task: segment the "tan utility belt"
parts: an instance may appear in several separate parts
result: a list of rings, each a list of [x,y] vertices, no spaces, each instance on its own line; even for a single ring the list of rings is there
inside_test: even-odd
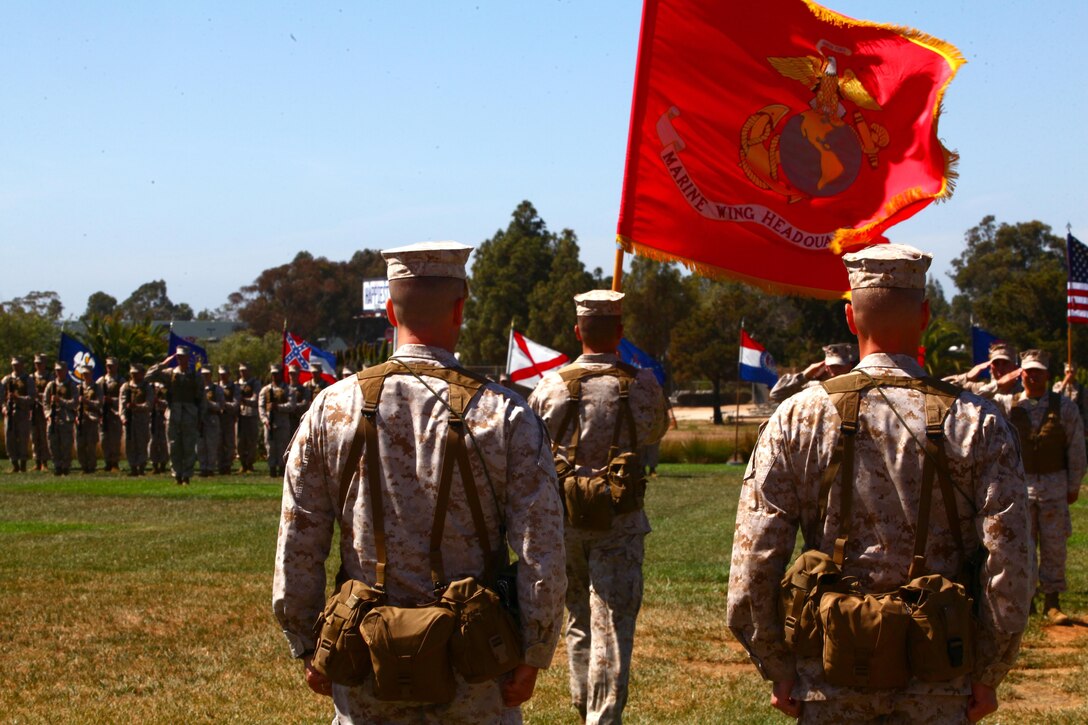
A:
[[[780,611],[787,645],[800,657],[821,657],[826,680],[832,685],[869,689],[901,688],[913,677],[928,682],[947,682],[972,672],[975,660],[976,625],[973,600],[964,585],[936,574],[925,575],[926,547],[935,479],[938,480],[950,531],[960,552],[964,582],[971,584],[973,558],[967,557],[943,441],[943,424],[959,390],[929,378],[873,377],[858,371],[822,383],[840,415],[842,436],[820,486],[820,522],[826,518],[827,502],[837,478],[840,482],[840,527],[831,556],[814,548],[803,552],[788,570],[781,584]],[[861,391],[876,387],[910,387],[925,394],[926,428],[922,482],[915,534],[914,553],[906,585],[885,593],[865,593],[854,578],[843,575],[853,500],[854,454]]]
[[[614,516],[641,510],[644,505],[646,482],[642,468],[634,418],[630,404],[630,385],[637,374],[637,369],[622,363],[616,363],[606,368],[594,369],[578,365],[566,366],[559,374],[568,387],[567,407],[552,445],[558,478],[562,488],[567,523],[574,528],[601,531],[610,530]],[[597,474],[590,476],[574,476],[581,433],[580,409],[582,381],[595,376],[615,377],[618,381],[620,406],[614,425],[607,466]],[[621,452],[620,442],[624,422],[628,428],[630,447],[627,452]],[[573,427],[572,435],[563,453],[559,448],[566,440],[566,431]]]
[[[344,685],[358,685],[373,677],[375,695],[379,700],[436,703],[451,702],[455,691],[454,670],[469,683],[486,682],[514,669],[522,658],[520,632],[510,604],[497,592],[507,549],[500,530],[499,555],[492,549],[464,438],[464,410],[486,381],[461,370],[405,363],[395,360],[357,374],[364,397],[363,413],[347,461],[359,461],[365,441],[365,472],[377,554],[376,580],[373,586],[357,580],[346,580],[328,601],[314,628],[318,638],[312,665],[332,681]],[[400,371],[443,379],[449,384],[450,416],[430,542],[431,573],[436,599],[420,606],[399,607],[385,603],[386,550],[376,417],[377,408],[385,378]],[[456,464],[486,566],[482,582],[472,577],[446,582],[443,566],[441,544]],[[340,511],[344,510],[345,495],[356,467],[347,465],[340,478]]]

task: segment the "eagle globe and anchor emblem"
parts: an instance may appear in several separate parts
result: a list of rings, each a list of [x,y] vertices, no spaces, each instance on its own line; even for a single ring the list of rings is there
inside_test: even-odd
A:
[[[890,143],[886,128],[866,120],[860,109],[880,112],[880,106],[849,68],[840,77],[837,57],[822,54],[826,48],[845,56],[852,54],[849,50],[821,40],[816,47],[823,57],[768,57],[768,62],[784,77],[801,82],[815,94],[809,109],[790,115],[793,109],[783,104],[768,105],[751,115],[741,129],[740,164],[748,179],[757,187],[784,195],[791,203],[815,197],[829,197],[844,192],[857,179],[864,157],[874,170],[879,164],[878,153]],[[843,103],[844,99],[857,107],[850,116]]]

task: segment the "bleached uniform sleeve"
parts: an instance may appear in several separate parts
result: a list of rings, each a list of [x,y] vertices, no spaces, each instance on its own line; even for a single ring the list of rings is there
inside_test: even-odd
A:
[[[1027,621],[1032,588],[1030,551],[1032,547],[1028,524],[1027,492],[1016,434],[1005,420],[995,413],[989,413],[981,423],[982,440],[975,446],[977,507],[976,528],[980,540],[989,553],[982,573],[977,659],[973,680],[996,688],[1014,662]]]
[[[330,551],[336,513],[326,475],[324,438],[321,431],[321,414],[308,414],[303,419],[291,445],[285,471],[273,584],[273,612],[288,640],[293,657],[301,657],[314,649],[316,640],[312,627],[325,602],[325,562]]]
[[[742,485],[738,506],[731,561],[728,596],[727,625],[746,650],[764,678],[774,682],[796,678],[795,659],[785,642],[782,626],[778,619],[779,584],[794,547],[799,522],[797,490],[798,484],[790,469],[786,436],[781,409],[771,418],[759,438]]]
[[[505,516],[508,523],[507,542],[518,557],[518,591],[525,664],[545,669],[550,665],[560,632],[566,588],[563,517],[554,464],[546,432],[540,419],[525,406],[519,406],[514,413],[506,450],[508,478],[506,485],[507,495]]]
[[[1063,398],[1061,408],[1062,425],[1066,433],[1067,448],[1066,453],[1067,493],[1071,495],[1078,494],[1081,482],[1088,467],[1086,456],[1084,430],[1084,424],[1076,404],[1067,398]]]

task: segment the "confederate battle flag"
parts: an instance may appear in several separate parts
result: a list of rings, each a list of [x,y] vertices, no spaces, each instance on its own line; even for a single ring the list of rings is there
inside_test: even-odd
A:
[[[768,0],[727,4],[716,0],[645,0],[618,235],[622,247],[654,258],[679,260],[699,272],[742,280],[772,291],[836,299],[849,287],[839,253],[880,240],[886,228],[951,194],[955,154],[943,148],[936,134],[942,94],[964,60],[955,47],[915,30],[850,19],[806,0]]]

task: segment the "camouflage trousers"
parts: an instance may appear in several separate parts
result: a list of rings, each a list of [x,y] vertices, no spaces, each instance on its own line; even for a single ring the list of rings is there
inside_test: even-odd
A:
[[[258,437],[260,425],[259,417],[253,416],[240,416],[238,418],[237,440],[238,458],[243,469],[251,470],[257,458],[258,452]]]
[[[99,436],[99,421],[85,421],[76,425],[76,447],[77,459],[82,470],[86,473],[94,472],[97,468]]]
[[[802,725],[857,725],[868,724],[895,725],[964,725],[969,722],[967,718],[967,698],[963,696],[907,695],[874,695],[863,700],[852,699],[845,701],[807,701],[803,703],[801,716],[798,722]]]
[[[50,459],[48,440],[47,424],[44,411],[36,406],[32,416],[32,438],[34,458],[36,464],[47,466]]]
[[[157,467],[165,467],[170,460],[165,417],[160,413],[153,413],[151,419],[150,441],[148,455],[150,462]]]
[[[567,527],[565,537],[568,586],[566,596],[567,618],[565,632],[570,671],[570,686],[572,702],[589,724],[622,722],[622,713],[626,703],[635,626],[643,595],[642,569],[645,534],[606,533],[583,531]]]
[[[333,685],[333,699],[336,712],[335,725],[478,725],[518,725],[522,724],[521,708],[503,708],[498,681],[470,685],[455,673],[457,686],[454,701],[443,705],[425,705],[408,703],[379,701],[373,696],[373,679],[355,687]]]
[[[1072,527],[1069,507],[1065,498],[1048,497],[1044,499],[1029,497],[1029,521],[1034,544],[1032,548],[1032,569],[1033,579],[1042,593],[1055,593],[1067,591],[1066,575],[1067,541],[1072,532]]]
[[[293,433],[288,416],[283,414],[274,414],[273,426],[265,426],[265,443],[268,456],[269,472],[271,476],[280,476],[284,475],[285,462],[284,457]]]
[[[29,412],[16,410],[13,414],[5,418],[5,444],[8,457],[13,461],[26,461],[29,457],[29,451],[31,424]]]
[[[218,456],[220,441],[220,420],[218,415],[206,415],[204,419],[202,428],[197,445],[197,456],[199,460],[201,475],[214,475],[218,469]]]
[[[74,425],[69,422],[50,422],[48,428],[49,446],[51,453],[55,471],[62,473],[67,473],[71,466],[74,435]]]
[[[122,423],[115,411],[114,413],[104,413],[100,433],[100,438],[104,462],[107,469],[119,467],[121,455]]]
[[[224,414],[220,418],[220,433],[218,453],[218,473],[223,474],[230,474],[236,452],[236,426],[237,416]]]
[[[125,452],[127,461],[131,470],[140,471],[146,466],[149,454],[150,434],[150,415],[145,412],[131,414],[125,427]]]
[[[173,474],[177,480],[191,478],[195,466],[198,432],[198,409],[196,405],[180,403],[171,407],[167,426],[169,442],[170,458]]]

